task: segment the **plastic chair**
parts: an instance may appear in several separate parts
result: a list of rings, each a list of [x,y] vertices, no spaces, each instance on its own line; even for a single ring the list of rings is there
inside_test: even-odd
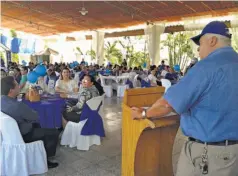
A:
[[[79,150],[89,150],[90,146],[95,145],[100,145],[101,143],[100,137],[104,137],[105,135],[102,118],[101,119],[102,111],[102,107],[104,99],[104,95],[96,97],[95,97],[91,99],[86,102],[86,106],[83,107],[83,110],[80,116],[83,119],[78,123],[72,122],[68,122],[63,133],[61,141],[61,145],[65,145],[71,147],[71,148],[75,147]],[[87,106],[88,107],[90,108],[86,110]]]
[[[140,88],[141,86],[138,80],[137,79],[139,75],[138,73],[134,78],[133,83],[133,87],[136,88]]]
[[[0,175],[13,176],[27,176],[37,174],[42,174],[48,172],[46,152],[42,141],[37,141],[29,143],[24,142],[16,121],[14,119],[2,112],[0,112],[0,169]]]
[[[106,85],[104,77],[100,74],[99,75],[101,83],[102,86],[105,93],[107,97],[112,97],[113,93],[112,89],[112,85]]]
[[[117,97],[123,97],[124,95],[125,90],[129,88],[129,86],[130,85],[126,84],[126,82],[129,78],[129,75],[125,76],[121,76],[120,80],[122,80],[122,83],[121,84],[117,83]]]
[[[165,93],[167,91],[170,86],[171,88],[171,82],[167,79],[161,79],[162,86],[165,87]]]

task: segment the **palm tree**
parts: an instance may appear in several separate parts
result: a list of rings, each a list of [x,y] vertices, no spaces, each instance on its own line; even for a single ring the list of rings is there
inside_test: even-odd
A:
[[[135,51],[134,47],[131,41],[131,38],[129,37],[124,37],[125,40],[127,40],[127,44],[125,44],[121,41],[118,41],[123,48],[125,49],[127,54],[126,55],[126,59],[128,62],[128,66],[130,67],[141,66],[149,59],[149,55],[145,50],[144,52],[140,51]],[[142,37],[140,36],[136,38],[138,39],[139,41]]]
[[[92,50],[88,50],[86,53],[86,54],[91,56],[91,60],[95,60],[96,58],[96,52],[95,51],[91,49]]]
[[[172,67],[177,64],[180,65],[181,70],[182,70],[186,67],[188,60],[194,57],[194,55],[191,44],[190,44],[188,35],[184,34],[186,33],[181,33],[169,34],[166,40],[162,41],[163,46],[164,46],[168,47],[169,55],[169,65]]]
[[[112,64],[116,64],[121,65],[123,60],[122,53],[117,47],[116,49],[116,46],[118,42],[119,41],[114,41],[112,44],[108,41],[105,46],[105,57],[107,60],[108,61]]]
[[[76,47],[77,51],[82,55],[83,55],[83,53],[81,49],[79,48],[81,47]]]

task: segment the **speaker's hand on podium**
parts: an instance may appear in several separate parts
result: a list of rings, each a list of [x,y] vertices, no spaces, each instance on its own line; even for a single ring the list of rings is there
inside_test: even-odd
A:
[[[142,115],[143,108],[133,107],[131,109],[131,114],[132,112],[131,116],[133,120],[138,119],[142,119],[143,118]]]

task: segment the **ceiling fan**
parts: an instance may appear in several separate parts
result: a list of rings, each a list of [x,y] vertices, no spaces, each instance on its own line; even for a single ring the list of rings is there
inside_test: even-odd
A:
[[[81,15],[85,16],[88,12],[84,6],[84,2],[83,1],[83,6],[81,10],[79,11],[81,14]]]

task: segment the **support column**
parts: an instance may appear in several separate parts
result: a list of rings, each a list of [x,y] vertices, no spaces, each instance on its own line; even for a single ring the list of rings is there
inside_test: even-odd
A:
[[[95,51],[96,55],[96,63],[100,65],[102,65],[104,62],[104,37],[105,33],[103,32],[97,31],[93,33],[92,38],[92,49]]]
[[[238,39],[237,41],[238,37],[238,12],[236,15],[235,13],[235,17],[234,20],[231,20],[231,27],[230,32],[232,35],[232,46],[237,52],[238,50]]]
[[[154,65],[158,65],[160,60],[160,41],[161,43],[160,37],[162,33],[164,33],[165,26],[163,25],[148,25],[145,29],[145,34],[148,45],[149,54],[150,60],[150,64]]]

